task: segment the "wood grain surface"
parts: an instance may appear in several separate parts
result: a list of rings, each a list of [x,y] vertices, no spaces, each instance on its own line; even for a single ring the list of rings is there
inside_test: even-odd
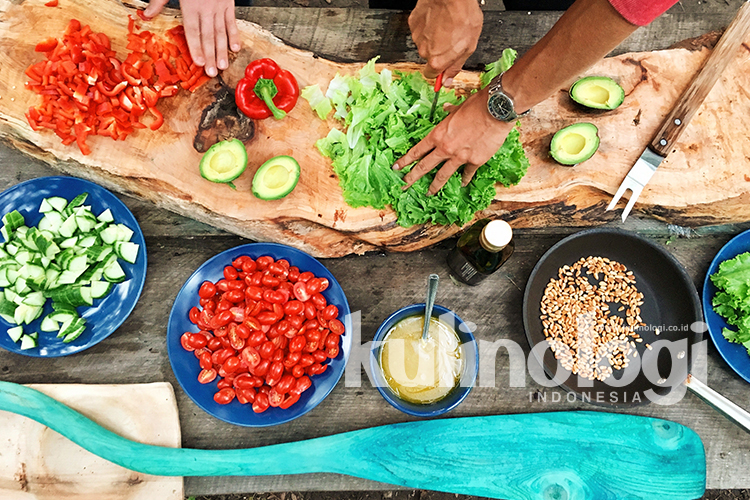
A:
[[[204,181],[196,170],[201,155],[192,146],[197,129],[199,111],[210,105],[221,86],[216,79],[192,95],[185,93],[159,103],[166,118],[165,126],[155,133],[139,131],[124,141],[113,142],[105,137],[90,138],[93,154],[84,157],[75,147],[63,147],[52,133],[33,133],[22,114],[38,97],[23,89],[23,69],[38,56],[32,51],[36,40],[26,35],[28,28],[36,33],[55,34],[61,32],[72,16],[111,36],[114,49],[123,50],[127,14],[134,11],[110,0],[86,0],[51,9],[38,0],[26,0],[17,4],[4,0],[0,4],[3,20],[0,33],[0,136],[18,148],[65,172],[89,178],[113,189],[146,198],[166,208],[250,238],[284,242],[318,255],[330,257],[379,249],[410,251],[428,246],[461,230],[456,226],[423,226],[404,229],[397,225],[393,211],[347,207],[328,162],[312,145],[335,124],[318,120],[303,101],[285,121],[265,120],[256,123],[255,137],[247,143],[251,161],[247,172],[237,180],[238,191]],[[482,215],[502,216],[518,227],[589,225],[611,220],[618,214],[603,212],[604,206],[708,54],[709,50],[677,50],[624,54],[601,62],[586,74],[607,74],[619,80],[627,93],[625,104],[612,113],[584,113],[569,100],[564,89],[536,107],[522,125],[522,140],[532,163],[529,172],[519,185],[508,189],[500,187],[495,201]],[[743,92],[750,81],[750,51],[744,48],[708,97],[682,140],[641,195],[637,209],[678,224],[700,225],[742,221],[749,217],[750,188],[745,172],[750,170],[750,152],[740,136],[750,120],[750,98]],[[361,65],[336,63],[287,46],[254,24],[241,23],[244,48],[221,77],[232,88],[248,62],[269,55],[296,74],[301,86],[317,83],[325,87],[336,72],[352,73]],[[288,198],[273,202],[257,200],[248,193],[252,174],[264,160],[278,154],[291,154],[304,166],[300,184]],[[574,168],[560,166],[548,157],[549,139],[557,129],[583,119],[598,125],[602,143],[596,157]],[[164,14],[143,26],[159,34],[178,21]],[[476,74],[466,72],[457,80],[459,89],[468,90],[477,86]],[[353,19],[328,20],[330,27]],[[417,66],[391,66],[414,70]]]
[[[361,365],[351,365],[362,377],[360,386],[342,381],[318,408],[289,424],[258,431],[224,424],[200,410],[178,386],[167,357],[165,339],[168,313],[180,287],[198,266],[221,251],[249,241],[241,237],[154,206],[152,202],[121,195],[140,223],[149,247],[149,270],[142,297],[129,319],[111,337],[84,352],[68,358],[35,359],[0,351],[0,379],[21,383],[143,383],[168,380],[175,386],[185,448],[227,449],[288,442],[374,426],[415,420],[389,406],[370,384]],[[476,288],[453,286],[444,263],[452,240],[412,253],[379,253],[322,260],[342,285],[352,309],[362,313],[361,343],[371,340],[379,324],[397,308],[421,300],[427,275],[435,271],[443,278],[437,301],[478,325],[475,336],[482,342],[513,341],[526,356],[530,353],[522,327],[521,306],[523,289],[535,263],[550,246],[577,229],[572,225],[541,227],[516,230],[516,253],[493,278]],[[396,12],[338,9],[306,9],[238,8],[238,15],[259,23],[290,44],[332,58],[359,62],[382,52],[384,62],[419,61],[405,24],[406,14]],[[677,404],[665,407],[644,405],[627,412],[676,421],[697,431],[705,445],[709,488],[750,488],[750,441],[747,434],[689,393]],[[567,400],[564,391],[540,386],[510,357],[505,347],[498,348],[492,375],[484,378],[450,417],[587,409],[594,409],[593,405]],[[700,288],[710,261],[723,244],[743,230],[750,229],[750,222],[690,229],[669,225],[635,212],[625,223],[609,223],[638,233],[666,246],[684,266]],[[623,51],[644,51],[667,48],[678,41],[725,27],[740,4],[735,0],[729,6],[722,2],[683,2],[645,29],[640,30],[622,45]],[[293,476],[189,478],[184,482],[187,495],[269,491],[329,490],[391,490],[389,485],[332,474],[307,474]],[[485,31],[472,64],[490,60],[509,44],[523,50],[545,33],[560,13],[521,13],[485,13]],[[7,144],[0,144],[0,190],[32,178],[58,174],[57,170]],[[708,384],[746,409],[750,409],[749,386],[726,365],[709,340],[706,367]],[[520,380],[510,374],[522,373]]]
[[[0,440],[3,444],[3,451],[0,455],[0,497],[9,500],[184,500],[182,478],[147,475],[120,467],[87,451],[46,426],[16,414],[0,411]],[[158,382],[150,384],[101,385],[79,384],[43,384],[30,387],[72,408],[110,430],[138,442],[174,448],[180,446],[180,430],[174,390],[169,383]],[[92,438],[85,435],[84,440]]]

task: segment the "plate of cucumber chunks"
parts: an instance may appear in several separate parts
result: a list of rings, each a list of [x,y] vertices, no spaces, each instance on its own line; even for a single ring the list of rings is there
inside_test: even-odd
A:
[[[54,357],[72,354],[93,346],[111,334],[123,323],[135,306],[143,287],[146,271],[146,250],[143,235],[133,215],[121,201],[107,190],[91,182],[72,177],[45,177],[26,181],[0,193],[0,215],[2,219],[0,251],[0,347],[22,354],[39,357]]]

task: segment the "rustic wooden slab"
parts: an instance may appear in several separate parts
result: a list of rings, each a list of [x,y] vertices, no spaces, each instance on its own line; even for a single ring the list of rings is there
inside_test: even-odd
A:
[[[126,16],[134,11],[110,0],[67,2],[52,10],[38,0],[27,0],[17,4],[2,0],[0,32],[0,136],[20,149],[41,158],[62,171],[92,179],[104,185],[151,200],[164,207],[253,239],[282,241],[326,257],[383,248],[404,251],[418,249],[455,234],[460,228],[453,226],[401,228],[390,210],[350,209],[344,202],[328,163],[313,147],[314,140],[325,135],[333,123],[318,120],[303,101],[286,120],[257,122],[255,137],[247,144],[251,158],[249,171],[239,178],[237,192],[201,179],[196,168],[201,155],[192,147],[200,111],[210,104],[219,85],[215,80],[191,96],[184,93],[160,103],[167,124],[155,133],[140,131],[120,143],[101,137],[90,138],[93,153],[85,158],[73,147],[62,147],[53,134],[32,132],[22,114],[38,97],[23,89],[23,68],[40,57],[32,51],[37,40],[26,33],[59,34],[72,16],[111,36],[115,48],[123,52]],[[591,72],[608,74],[620,79],[628,95],[625,106],[607,115],[585,115],[571,105],[563,91],[536,107],[522,127],[523,140],[532,163],[528,176],[514,189],[499,188],[497,198],[486,214],[506,216],[517,227],[548,225],[585,225],[613,219],[601,209],[672,104],[708,54],[708,49],[626,54],[603,62]],[[681,224],[707,224],[746,220],[750,185],[742,176],[749,166],[738,134],[748,126],[750,101],[742,91],[750,77],[750,58],[745,49],[712,92],[678,147],[642,194],[638,209]],[[248,61],[270,55],[296,74],[301,85],[326,84],[337,71],[352,73],[359,65],[342,65],[287,46],[254,24],[240,23],[245,47],[223,76],[228,85],[235,85]],[[548,141],[555,129],[581,119],[593,121],[601,129],[602,145],[595,158],[573,169],[557,165],[547,158]],[[249,195],[249,184],[255,169],[266,159],[277,154],[293,154],[304,167],[300,184],[290,196],[277,202],[263,202]],[[164,15],[143,26],[160,34],[178,21],[175,17]],[[458,83],[464,90],[476,86],[476,74],[465,73]]]
[[[182,478],[155,476],[133,472],[94,455],[43,425],[18,415],[1,411],[0,416],[0,441],[3,445],[0,455],[0,497],[6,500],[179,500],[184,500]],[[179,447],[181,439],[175,395],[171,383],[161,383],[124,385],[46,384],[30,386],[82,413],[109,430],[139,442],[169,447]]]

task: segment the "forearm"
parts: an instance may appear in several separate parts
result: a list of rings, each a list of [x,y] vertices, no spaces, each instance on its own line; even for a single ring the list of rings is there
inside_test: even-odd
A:
[[[515,108],[520,112],[530,108],[548,97],[561,88],[567,87],[574,79],[611,51],[638,28],[624,19],[610,4],[607,0],[577,0],[566,12],[547,34],[516,62],[503,78],[503,87],[514,98]]]

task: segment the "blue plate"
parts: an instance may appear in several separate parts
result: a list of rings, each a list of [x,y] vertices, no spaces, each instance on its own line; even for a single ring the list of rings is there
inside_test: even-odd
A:
[[[718,290],[710,279],[711,275],[718,271],[719,265],[723,262],[733,258],[740,254],[750,251],[750,229],[731,239],[717,254],[710,265],[704,282],[702,298],[704,313],[710,335],[719,353],[735,372],[750,383],[750,356],[743,345],[730,342],[723,337],[722,328],[735,328],[728,325],[724,319],[715,312],[712,306],[712,300]]]
[[[333,389],[343,373],[352,345],[352,326],[349,306],[343,290],[332,274],[316,259],[304,252],[285,245],[269,243],[253,243],[229,249],[211,258],[198,268],[182,287],[175,300],[169,319],[167,337],[168,355],[175,375],[182,388],[197,405],[212,416],[232,424],[253,427],[265,427],[290,421],[307,413],[320,403]],[[198,327],[189,321],[188,315],[191,308],[199,305],[198,289],[205,280],[215,282],[223,278],[223,269],[235,259],[243,255],[248,255],[254,259],[267,254],[275,259],[285,259],[302,271],[311,271],[315,276],[328,278],[330,284],[323,294],[329,304],[335,304],[340,312],[339,319],[345,324],[346,332],[342,337],[339,355],[329,361],[329,367],[323,374],[311,376],[312,388],[302,393],[299,401],[287,409],[271,408],[260,414],[254,413],[250,404],[243,405],[236,400],[226,406],[214,402],[213,396],[217,390],[216,383],[202,384],[196,379],[201,370],[198,361],[192,352],[187,351],[182,347],[180,339],[184,332],[198,332]]]
[[[116,223],[122,223],[134,231],[131,241],[139,245],[139,251],[135,265],[119,261],[126,274],[126,280],[113,286],[109,294],[101,299],[95,299],[93,307],[78,307],[78,313],[87,320],[85,332],[73,342],[65,343],[58,339],[55,332],[42,332],[39,328],[42,318],[52,311],[50,300],[45,304],[42,316],[29,325],[23,325],[26,332],[39,332],[39,347],[20,351],[20,343],[14,343],[4,331],[12,325],[0,318],[0,346],[10,351],[34,357],[59,357],[82,351],[104,340],[122,324],[132,311],[139,298],[145,281],[147,262],[145,241],[139,225],[130,210],[113,194],[99,185],[74,177],[44,177],[27,181],[14,186],[0,194],[0,216],[17,209],[23,215],[28,226],[36,226],[43,216],[38,211],[42,199],[58,195],[69,200],[86,191],[88,196],[84,204],[90,206],[95,216],[109,208]]]

